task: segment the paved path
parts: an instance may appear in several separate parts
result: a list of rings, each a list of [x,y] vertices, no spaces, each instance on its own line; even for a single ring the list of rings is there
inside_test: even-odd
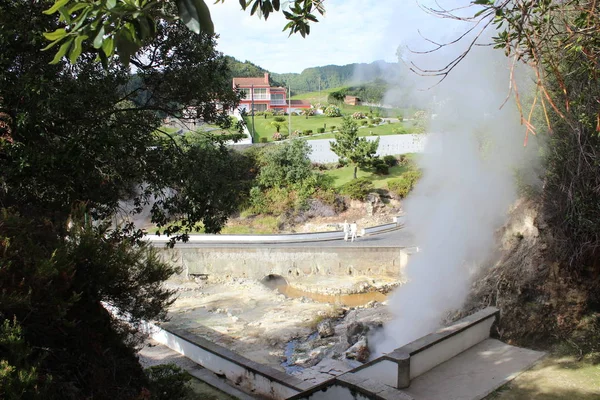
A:
[[[320,241],[288,242],[276,243],[177,243],[176,248],[216,248],[220,247],[229,248],[295,248],[299,247],[308,248],[320,248],[324,247],[329,248],[352,247],[411,247],[416,246],[413,235],[405,229],[399,229],[370,236],[359,237],[355,242],[345,242],[343,239]],[[156,247],[161,247],[164,245],[157,242]]]

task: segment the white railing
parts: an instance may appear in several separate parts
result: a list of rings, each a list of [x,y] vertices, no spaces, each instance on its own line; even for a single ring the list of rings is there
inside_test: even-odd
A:
[[[287,104],[286,100],[271,100],[271,105],[287,105]]]

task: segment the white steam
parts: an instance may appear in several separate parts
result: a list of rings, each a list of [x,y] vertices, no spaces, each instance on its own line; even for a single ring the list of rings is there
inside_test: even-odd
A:
[[[489,256],[494,246],[494,233],[505,221],[509,207],[516,197],[514,169],[523,165],[526,153],[523,149],[524,129],[519,123],[519,115],[511,99],[500,109],[508,93],[509,77],[509,63],[502,52],[488,47],[475,48],[436,90],[430,92],[433,116],[426,153],[417,160],[423,169],[423,177],[404,204],[407,221],[406,228],[413,232],[420,251],[411,257],[405,271],[408,282],[389,298],[389,306],[396,318],[384,328],[384,338],[376,338],[376,353],[386,353],[437,329],[448,312],[460,308],[466,299],[473,274]]]

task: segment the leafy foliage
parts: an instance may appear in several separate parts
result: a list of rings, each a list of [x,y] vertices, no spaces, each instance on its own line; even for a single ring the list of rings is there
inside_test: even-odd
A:
[[[354,172],[354,178],[356,179],[357,168],[369,166],[379,146],[379,138],[373,141],[369,141],[365,138],[359,138],[358,133],[358,128],[355,122],[349,117],[344,117],[339,131],[335,133],[335,142],[330,142],[330,147],[333,152],[341,158],[346,159],[355,165]]]
[[[134,216],[146,206],[153,207],[154,220],[166,224],[169,218],[184,217],[183,234],[200,222],[216,232],[243,197],[250,168],[220,144],[206,137],[196,140],[175,137],[159,129],[165,116],[178,116],[189,110],[200,120],[229,127],[232,121],[213,101],[216,96],[227,107],[238,102],[228,80],[225,61],[215,50],[211,37],[191,34],[181,23],[157,26],[157,42],[144,45],[145,58],[131,57],[137,68],[135,77],[121,64],[107,60],[105,68],[96,63],[89,52],[84,50],[74,66],[61,59],[51,65],[53,54],[39,51],[45,40],[42,32],[59,29],[57,18],[41,13],[47,2],[0,1],[0,171],[0,361],[1,397],[60,399],[123,399],[142,398],[148,382],[135,356],[136,333],[140,320],[163,319],[172,294],[161,283],[178,270],[160,260],[152,248],[142,241],[143,232],[131,223],[114,224],[113,216],[128,203]],[[129,316],[130,324],[121,323],[106,310],[112,306]]]
[[[421,178],[422,174],[419,170],[413,170],[405,172],[400,178],[388,181],[388,189],[401,198],[407,197],[410,192],[414,187],[420,178]]]
[[[55,0],[53,5],[43,12],[49,15],[58,14],[62,25],[53,31],[45,33],[46,39],[52,42],[45,49],[61,44],[52,62],[57,64],[67,53],[72,64],[81,56],[84,44],[91,44],[94,48],[93,52],[105,63],[115,52],[126,66],[130,59],[145,43],[154,39],[159,26],[171,24],[174,19],[178,19],[193,32],[197,34],[201,32],[211,35],[215,32],[209,9],[204,0],[177,0],[165,2],[142,0],[111,0],[92,2],[81,0]],[[303,37],[310,33],[310,23],[318,21],[312,10],[324,15],[324,9],[321,1],[313,0],[293,0],[287,10],[281,8],[279,0],[250,0],[239,2],[242,8],[267,19],[272,12],[282,12],[288,22],[283,30],[290,30],[290,34],[300,33]]]
[[[324,111],[324,114],[329,117],[339,117],[341,116],[341,112],[339,108],[337,106],[333,105],[330,105],[326,107]]]
[[[372,183],[369,179],[365,177],[361,177],[353,180],[343,185],[340,189],[340,193],[348,196],[353,199],[360,200],[365,200],[368,194],[373,191],[374,187]]]

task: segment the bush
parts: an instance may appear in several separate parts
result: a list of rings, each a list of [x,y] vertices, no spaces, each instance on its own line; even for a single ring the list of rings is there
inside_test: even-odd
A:
[[[265,112],[261,111],[257,111],[259,112],[255,112],[254,115],[257,116],[264,116],[265,114]]]
[[[265,111],[264,112],[265,119],[267,117],[272,117],[274,115],[273,111],[269,110]]]
[[[323,133],[325,132],[325,128],[321,128],[323,127],[317,129],[318,134],[319,133]]]
[[[341,116],[341,112],[339,108],[337,106],[333,105],[330,105],[326,107],[324,111],[324,114],[329,117],[339,117]]]
[[[302,111],[302,114],[306,116],[313,116],[315,112],[316,111],[312,108],[308,108],[310,109],[306,109]]]
[[[387,155],[383,157],[383,161],[386,162],[384,163],[390,167],[396,166],[398,162],[396,158],[392,155]]]
[[[365,126],[368,125],[368,121],[364,120],[366,121],[362,121],[361,124],[361,125]]]
[[[273,137],[274,140],[279,141],[282,139],[282,134],[278,132],[275,132],[272,137]]]
[[[269,140],[265,137],[261,137],[259,140],[259,143],[267,143],[268,141]]]
[[[186,383],[191,380],[191,376],[181,368],[173,364],[166,364],[149,367],[145,371],[148,377],[152,400],[160,400],[185,399],[191,391]]]
[[[365,177],[361,177],[353,180],[345,184],[340,188],[340,192],[345,195],[349,196],[351,199],[362,200],[366,199],[368,193],[374,189],[373,185],[371,181]]]
[[[388,175],[389,173],[389,167],[385,162],[381,161],[381,162],[375,164],[374,166],[375,170],[375,173],[379,175]]]
[[[276,116],[272,119],[274,119],[274,121],[279,122],[286,122],[286,118],[283,116]]]
[[[288,139],[290,135],[288,134],[290,133],[281,133],[282,140],[283,139]]]
[[[355,119],[365,119],[366,117],[364,113],[360,112],[356,112],[352,114],[352,118]]]
[[[408,133],[404,127],[402,126],[395,128],[392,129],[392,133],[397,134],[406,134]]]
[[[410,192],[414,187],[420,178],[422,174],[419,170],[413,170],[405,173],[399,178],[388,181],[388,189],[401,198],[407,197]]]
[[[334,125],[330,127],[331,132],[333,133],[336,128],[336,126]]]

